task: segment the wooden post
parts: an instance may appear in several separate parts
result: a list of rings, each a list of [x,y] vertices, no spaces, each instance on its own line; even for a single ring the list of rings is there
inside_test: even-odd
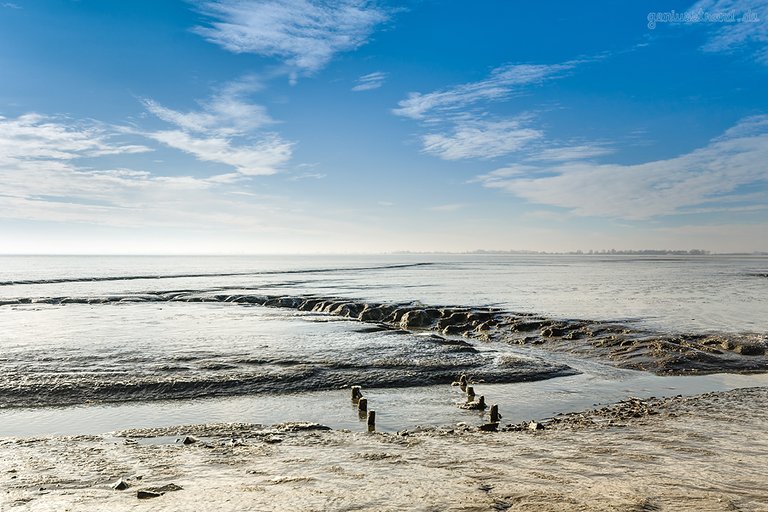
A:
[[[473,400],[475,395],[474,387],[470,386],[466,388],[466,392],[468,399]]]
[[[352,386],[351,389],[351,398],[353,402],[358,402],[359,399],[362,398],[361,386]]]
[[[376,415],[375,411],[369,411],[367,417],[367,424],[369,428],[375,428],[375,415]]]
[[[360,398],[358,402],[358,411],[362,412],[366,412],[367,410],[367,399],[365,398]]]
[[[500,422],[501,416],[499,413],[497,404],[495,404],[491,406],[490,413],[490,422],[492,423],[496,423]]]

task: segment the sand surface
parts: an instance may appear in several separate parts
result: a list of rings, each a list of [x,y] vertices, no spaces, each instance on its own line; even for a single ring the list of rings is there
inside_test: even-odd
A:
[[[768,510],[768,484],[766,466],[768,451],[768,388],[751,388],[687,398],[626,402],[614,407],[567,416],[538,431],[479,432],[473,427],[456,426],[393,434],[231,425],[205,425],[130,431],[98,437],[0,438],[0,510],[41,511],[214,510],[218,512],[250,510],[422,510],[426,511],[535,510],[608,510],[641,511],[666,510]],[[139,500],[138,490],[154,489],[160,496]],[[191,434],[199,440],[187,446],[175,440]],[[123,478],[130,488],[116,491],[110,485]]]

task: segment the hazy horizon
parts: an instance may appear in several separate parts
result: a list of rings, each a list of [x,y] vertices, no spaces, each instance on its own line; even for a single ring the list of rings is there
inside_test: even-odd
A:
[[[700,249],[718,253],[768,252],[768,3],[756,0],[667,1],[661,4],[548,2],[532,5],[495,1],[472,5],[431,1],[303,0],[49,1],[14,0],[0,5],[0,254],[191,255],[454,253],[519,250],[558,253],[581,250]]]

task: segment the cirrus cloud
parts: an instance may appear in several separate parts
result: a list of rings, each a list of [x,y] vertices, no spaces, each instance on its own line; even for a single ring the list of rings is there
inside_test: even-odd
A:
[[[586,161],[563,162],[550,166],[513,166],[495,171],[477,178],[487,187],[507,191],[532,203],[563,208],[581,216],[595,216],[641,220],[668,215],[697,212],[699,207],[730,205],[725,209],[736,211],[751,211],[747,206],[766,204],[768,173],[766,167],[768,160],[768,116],[756,116],[745,119],[704,147],[673,158],[631,165],[613,164],[599,164]]]
[[[213,43],[233,53],[252,53],[282,59],[289,66],[309,72],[317,71],[326,65],[336,53],[354,49],[365,43],[375,27],[387,19],[387,14],[373,3],[365,0],[270,0],[258,1],[236,0],[213,0],[198,3],[200,11],[210,19],[208,25],[195,27],[194,31]]]

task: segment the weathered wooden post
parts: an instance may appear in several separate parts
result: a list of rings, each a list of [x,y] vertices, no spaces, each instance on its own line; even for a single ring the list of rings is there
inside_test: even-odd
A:
[[[494,403],[491,407],[490,412],[490,422],[492,423],[496,423],[500,422],[502,416],[499,414],[498,405]]]
[[[356,403],[358,402],[360,398],[362,398],[361,386],[351,386],[351,400]]]

